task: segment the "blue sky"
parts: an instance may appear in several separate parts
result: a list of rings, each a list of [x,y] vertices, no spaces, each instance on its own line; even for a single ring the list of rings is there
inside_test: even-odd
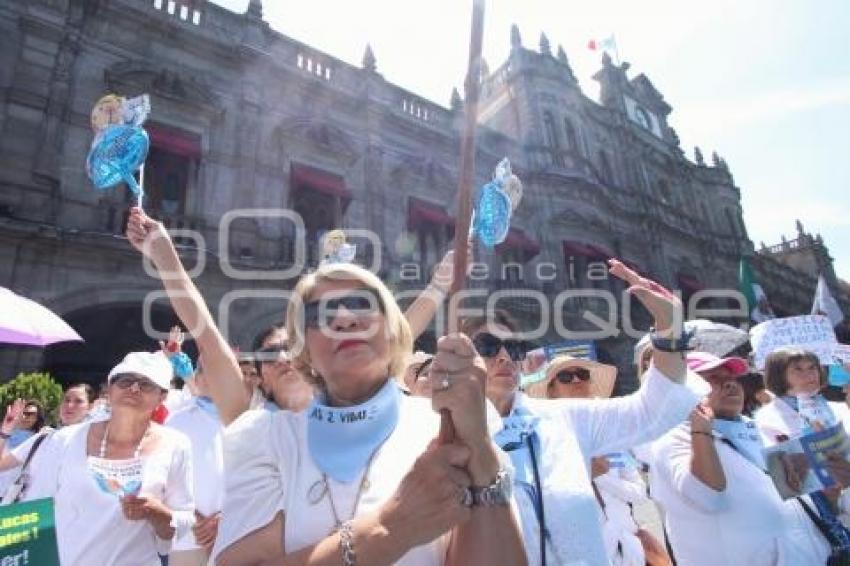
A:
[[[525,47],[537,48],[541,31],[546,33],[554,50],[562,43],[585,93],[596,99],[596,83],[589,78],[599,66],[599,56],[586,48],[587,40],[615,34],[621,59],[631,63],[630,76],[645,72],[674,109],[670,119],[688,156],[698,144],[707,158],[714,149],[726,159],[742,192],[745,220],[753,243],[779,244],[781,235],[796,237],[794,221],[799,218],[809,232],[822,234],[834,258],[837,276],[850,280],[850,171],[846,137],[850,124],[850,3],[845,0],[716,0],[710,4],[667,0],[570,2],[566,0],[489,0],[487,7],[484,54],[492,69],[503,62],[509,50],[509,25],[518,24]],[[388,0],[264,0],[264,17],[275,29],[342,60],[359,66],[366,43],[373,45],[379,71],[389,81],[447,106],[452,87],[461,85],[466,65],[471,4],[469,0],[392,1]],[[213,0],[231,9],[243,12],[248,0]]]

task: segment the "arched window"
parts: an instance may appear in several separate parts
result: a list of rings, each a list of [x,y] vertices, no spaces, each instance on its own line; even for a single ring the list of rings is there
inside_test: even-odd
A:
[[[727,208],[724,210],[731,232],[731,234],[735,236],[739,236],[738,225],[735,219],[734,215],[731,210]]]
[[[562,156],[559,150],[560,146],[557,132],[553,115],[548,111],[544,111],[544,127],[546,135],[546,142],[552,149],[552,163],[559,166],[563,165],[563,161]]]
[[[579,152],[579,147],[577,134],[575,128],[571,122],[567,119],[564,119],[564,124],[566,135],[566,139],[568,146],[572,151]]]
[[[550,111],[544,111],[544,125],[546,136],[546,143],[553,148],[558,148],[560,147],[554,120],[554,119]]]
[[[600,168],[602,176],[606,183],[611,184],[613,179],[613,174],[609,160],[607,155],[604,150],[599,150],[599,158]]]

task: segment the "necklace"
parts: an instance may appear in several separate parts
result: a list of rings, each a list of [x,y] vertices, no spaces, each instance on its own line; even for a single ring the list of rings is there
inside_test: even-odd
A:
[[[343,523],[339,515],[327,474],[323,472],[321,479],[317,480],[308,490],[308,497],[311,505],[316,505],[327,495],[328,500],[334,521],[334,526],[330,534],[337,532]],[[348,518],[351,519],[355,517],[363,494],[371,486],[368,478],[371,466],[382,444],[371,453],[362,478],[358,487],[353,506]]]
[[[105,428],[104,434],[101,441],[99,449],[99,457],[102,459],[106,459],[109,430],[109,425],[110,421],[107,421]],[[134,450],[133,459],[137,459],[140,457],[141,445],[147,435],[150,428],[149,424],[148,427],[145,431],[140,439],[138,444]]]

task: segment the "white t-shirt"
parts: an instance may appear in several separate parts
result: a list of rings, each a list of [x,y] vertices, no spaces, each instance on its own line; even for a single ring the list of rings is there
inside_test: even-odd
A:
[[[709,488],[690,472],[692,453],[690,425],[685,422],[655,443],[653,453],[651,494],[664,509],[667,534],[677,562],[691,566],[737,566],[790,566],[824,564],[830,548],[815,543],[810,527],[799,520],[800,509],[795,501],[783,501],[767,474],[721,440],[714,442],[726,479],[726,488],[722,493]]]
[[[221,511],[224,498],[224,470],[222,440],[223,428],[221,421],[210,415],[193,403],[172,415],[166,420],[165,425],[181,432],[187,436],[191,444],[192,454],[193,483],[195,507],[201,515],[208,516]],[[189,529],[184,536],[174,540],[171,551],[193,550],[200,548],[195,542],[193,533]]]
[[[86,444],[91,422],[65,427],[51,436],[38,451],[43,451],[37,472],[27,496],[29,500],[50,497],[55,499],[56,528],[60,559],[63,566],[161,566],[157,552],[167,553],[171,542],[159,539],[148,521],[130,521],[124,517],[117,497],[103,492],[97,485],[87,466]],[[166,428],[159,428],[163,439],[156,453],[142,456],[143,476],[141,494],[157,498],[173,511],[172,525],[176,530],[175,536],[182,536],[193,522],[191,453],[188,439],[182,433]]]
[[[512,412],[524,409],[541,418],[536,430],[540,443],[538,458],[547,527],[550,535],[547,550],[547,565],[590,564],[607,564],[607,555],[603,539],[601,514],[590,480],[590,457],[628,449],[657,438],[686,418],[698,401],[698,397],[686,386],[672,382],[652,366],[647,372],[641,388],[632,395],[611,399],[567,399],[551,400],[530,398],[521,393],[516,393]],[[528,565],[535,566],[541,565],[539,525],[533,500],[528,491],[518,486],[515,495],[520,514]]]
[[[246,411],[225,430],[224,452],[226,485],[224,509],[212,558],[216,558],[223,550],[248,534],[268,524],[282,510],[285,520],[284,547],[288,554],[308,547],[329,536],[335,525],[327,495],[315,504],[310,503],[308,492],[323,476],[311,457],[307,443],[307,410],[296,413],[284,410],[276,412],[262,411]],[[368,485],[363,491],[357,514],[376,510],[392,496],[417,459],[437,435],[439,428],[439,415],[432,410],[430,400],[402,395],[398,425],[377,453],[369,470]],[[429,543],[413,548],[397,562],[397,566],[440,566],[444,564],[448,541],[448,534]],[[348,485],[329,479],[330,489],[341,520],[347,520],[349,511],[353,509],[363,473]]]

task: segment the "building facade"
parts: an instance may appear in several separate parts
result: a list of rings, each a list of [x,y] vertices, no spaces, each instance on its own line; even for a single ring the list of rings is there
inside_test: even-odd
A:
[[[358,68],[272,30],[262,17],[262,2],[252,0],[243,15],[200,0],[10,0],[0,10],[0,284],[44,302],[86,337],[85,345],[67,344],[41,349],[0,349],[0,376],[7,379],[20,369],[46,368],[63,379],[99,380],[124,351],[155,347],[144,328],[166,329],[175,319],[157,291],[162,288],[121,235],[132,198],[123,187],[98,193],[86,176],[84,162],[92,140],[89,117],[93,105],[103,94],[150,95],[153,111],[145,126],[152,142],[145,168],[145,209],[170,227],[198,284],[232,342],[246,348],[260,329],[283,318],[285,295],[303,270],[318,261],[318,239],[325,230],[343,226],[358,246],[360,260],[372,266],[406,301],[427,283],[430,270],[452,243],[464,100],[453,91],[448,108],[399,87],[380,74],[376,57],[368,47]],[[524,195],[505,243],[493,250],[477,249],[470,304],[491,303],[510,308],[529,326],[541,326],[539,342],[555,340],[565,329],[590,331],[607,319],[622,327],[622,285],[606,278],[601,262],[613,255],[682,292],[686,299],[702,289],[736,289],[739,258],[748,256],[770,297],[787,314],[809,312],[816,279],[810,268],[770,250],[755,251],[743,221],[740,192],[725,161],[714,153],[707,164],[698,148],[690,160],[667,121],[672,109],[644,74],[629,79],[627,66],[602,57],[599,103],[582,94],[562,47],[554,55],[545,35],[535,50],[527,47],[514,26],[509,60],[483,75],[475,175],[479,186],[488,180],[496,163],[507,155],[524,184]],[[593,336],[601,357],[624,368],[619,390],[633,388],[631,336],[605,332]],[[807,242],[818,247],[818,269],[828,272],[835,293],[846,309],[850,296],[836,280],[824,242]],[[593,297],[589,290],[612,292],[613,302]],[[646,314],[636,313],[635,326],[646,327]],[[717,297],[706,304],[728,306]]]

